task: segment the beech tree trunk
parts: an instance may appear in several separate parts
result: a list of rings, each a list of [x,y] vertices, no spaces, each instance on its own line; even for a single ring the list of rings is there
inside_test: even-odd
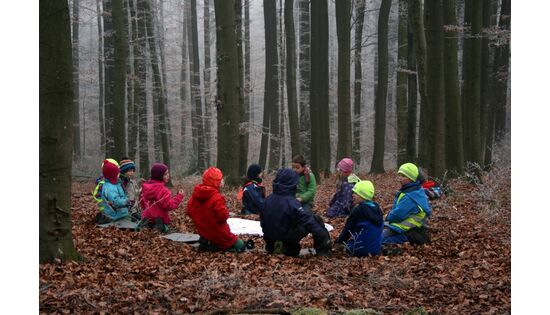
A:
[[[139,154],[139,163],[140,173],[143,178],[148,178],[150,169],[149,160],[148,127],[147,120],[148,112],[146,100],[146,91],[145,89],[147,74],[146,51],[147,53],[146,38],[145,11],[147,0],[137,0],[136,40],[135,45],[134,65],[136,76],[134,83],[134,102],[138,117]]]
[[[309,105],[310,107],[310,72],[311,68],[310,43],[310,0],[298,0],[299,18],[299,85],[300,93],[299,97],[300,127],[300,142],[302,146],[302,153],[307,160],[310,160],[311,156],[311,122]]]
[[[73,9],[72,32],[72,53],[73,73],[74,117],[73,129],[74,138],[73,136],[74,158],[75,161],[80,161],[82,156],[81,142],[80,119],[79,85],[79,31],[80,14],[79,13],[79,0],[73,0]]]
[[[248,118],[249,112],[244,101],[244,95],[243,91],[244,83],[244,71],[243,48],[242,12],[242,0],[235,0],[235,8],[234,6],[235,14],[236,36],[236,42],[238,57],[238,67],[239,73],[238,73],[240,93],[239,104],[240,111],[239,136],[239,174],[241,175],[246,174],[247,169],[248,145],[248,131],[245,127],[249,122]]]
[[[103,31],[102,4],[102,0],[96,0],[97,17],[98,31],[98,80],[99,90],[98,115],[99,119],[100,139],[100,149],[105,153],[106,145],[106,141],[104,115],[104,84],[105,86],[104,77],[104,48],[103,41],[104,35]]]
[[[337,155],[337,160],[347,157],[351,157],[352,149],[351,121],[350,82],[350,64],[351,58],[350,54],[351,40],[350,30],[351,8],[351,1],[336,1],[336,21],[338,44],[338,132]]]
[[[407,139],[409,131],[408,126],[408,117],[407,90],[408,86],[407,63],[408,44],[407,31],[407,13],[406,0],[399,0],[398,44],[398,62],[397,71],[396,94],[397,126],[397,167],[407,162]]]
[[[204,135],[205,137],[204,142],[205,150],[206,148],[205,156],[207,160],[205,165],[210,165],[211,157],[211,151],[213,151],[212,144],[212,134],[211,130],[212,112],[212,107],[213,105],[211,93],[211,61],[210,52],[211,48],[210,39],[210,0],[204,0],[203,7],[204,31],[204,67],[203,71],[204,81],[204,99],[205,109],[203,123]]]
[[[105,125],[106,155],[107,158],[118,158],[115,151],[113,129],[113,108],[114,86],[114,33],[112,13],[112,0],[103,0],[103,7],[104,43],[103,47],[104,63],[104,89],[105,93],[104,98],[104,121]]]
[[[114,154],[115,160],[127,155],[126,130],[126,117],[125,106],[126,84],[126,76],[128,49],[128,44],[126,32],[126,19],[124,11],[124,0],[112,0],[112,16],[114,27],[114,58],[113,81],[113,106],[112,108],[113,120]]]
[[[417,97],[418,93],[417,82],[416,53],[415,55],[415,41],[413,35],[412,21],[409,13],[407,18],[408,22],[407,25],[408,29],[407,36],[407,67],[409,71],[407,81],[408,85],[407,92],[408,92],[407,107],[407,149],[406,160],[410,162],[417,162],[417,122],[418,118],[417,109]],[[408,10],[410,12],[410,4]]]
[[[353,127],[353,149],[352,156],[355,163],[360,164],[361,160],[361,112],[362,102],[361,103],[362,94],[362,42],[365,11],[365,0],[358,0],[356,14],[354,54],[354,104]]]
[[[298,121],[298,110],[296,88],[296,55],[295,32],[293,10],[294,12],[293,0],[285,0],[284,15],[286,46],[286,71],[288,107],[289,117],[290,140],[291,146],[292,156],[303,153],[302,152],[300,141],[300,133]]]

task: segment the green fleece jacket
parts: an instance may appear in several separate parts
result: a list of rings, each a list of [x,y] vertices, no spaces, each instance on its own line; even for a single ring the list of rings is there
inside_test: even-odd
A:
[[[301,199],[303,204],[309,204],[313,206],[313,203],[316,191],[316,180],[314,174],[311,172],[309,173],[310,181],[308,186],[305,182],[305,177],[302,173],[299,177],[299,181],[297,187],[296,197]]]

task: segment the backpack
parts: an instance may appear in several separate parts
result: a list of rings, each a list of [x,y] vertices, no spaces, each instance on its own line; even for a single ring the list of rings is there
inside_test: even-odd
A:
[[[441,198],[443,194],[443,192],[440,185],[434,181],[432,180],[427,180],[422,183],[422,186],[426,194],[430,200]]]
[[[105,178],[101,176],[95,180],[96,185],[92,193],[92,195],[94,199],[98,205],[99,209],[100,212],[104,210],[104,208],[101,204],[102,200],[102,192],[103,186],[105,182]]]

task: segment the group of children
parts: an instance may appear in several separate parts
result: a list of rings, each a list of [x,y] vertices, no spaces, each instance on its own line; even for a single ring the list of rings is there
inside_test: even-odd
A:
[[[383,245],[408,242],[420,244],[430,241],[425,228],[431,211],[428,199],[429,192],[422,187],[424,180],[418,167],[411,163],[404,164],[397,170],[402,188],[396,193],[392,208],[385,220],[380,206],[374,200],[375,188],[371,181],[361,179],[353,173],[353,160],[344,157],[337,165],[338,177],[337,189],[325,213],[328,218],[348,216],[344,227],[335,242],[335,247],[343,248],[353,256],[381,255]],[[266,252],[277,253],[298,257],[301,249],[300,240],[312,233],[316,255],[330,255],[333,245],[322,218],[312,211],[316,187],[316,178],[309,169],[303,156],[297,155],[292,160],[292,168],[283,168],[278,170],[272,185],[272,194],[268,196],[262,182],[263,168],[257,164],[250,165],[237,197],[242,205],[241,214],[259,214]],[[96,218],[97,223],[115,221],[128,216],[139,221],[139,226],[151,227],[163,233],[169,231],[170,217],[169,212],[179,207],[185,193],[181,190],[174,196],[165,185],[170,179],[168,166],[156,162],[151,168],[150,179],[139,186],[134,178],[135,166],[131,160],[124,158],[119,164],[113,159],[103,160],[102,175],[97,181],[94,197],[98,203],[100,213]],[[186,208],[186,213],[192,220],[200,239],[200,249],[211,251],[225,250],[232,251],[244,251],[245,242],[232,233],[227,222],[229,215],[224,196],[219,192],[224,185],[222,171],[211,166],[203,174],[201,183],[195,186]]]

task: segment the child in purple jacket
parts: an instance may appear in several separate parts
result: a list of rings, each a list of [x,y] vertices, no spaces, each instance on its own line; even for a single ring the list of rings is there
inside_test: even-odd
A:
[[[327,217],[331,218],[341,216],[346,216],[350,214],[353,207],[352,190],[355,184],[361,180],[354,174],[352,174],[353,168],[353,161],[349,158],[343,158],[337,165],[338,177],[337,190],[329,204],[329,208],[325,213]]]

